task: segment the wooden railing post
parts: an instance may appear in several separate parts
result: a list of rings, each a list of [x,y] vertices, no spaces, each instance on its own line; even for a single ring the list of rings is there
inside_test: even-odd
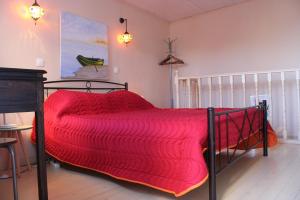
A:
[[[234,105],[234,80],[233,75],[230,75],[229,77],[230,85],[230,89],[231,93],[230,91],[231,95],[231,106],[233,109]]]
[[[268,96],[269,112],[269,120],[270,124],[272,124],[273,118],[272,97],[272,73],[270,72],[267,74],[268,78]]]
[[[298,113],[298,121],[300,118],[300,84],[299,86],[300,80],[300,73],[298,69],[296,72],[296,81],[297,97]],[[298,130],[298,140],[300,140],[300,133]],[[299,130],[299,125],[297,127]]]
[[[223,101],[222,86],[222,78],[220,75],[218,78],[219,92],[219,107],[221,107],[222,109],[223,105]]]
[[[210,77],[206,80],[208,80],[209,94],[209,107],[213,106],[212,105],[212,77]]]
[[[201,78],[199,78],[198,80],[197,78],[198,90],[198,108],[201,108],[202,107],[202,103],[201,98],[202,98],[201,93],[202,92],[201,89]]]
[[[285,73],[283,70],[281,73],[281,79],[282,95],[282,106],[283,122],[283,129],[282,136],[283,134],[283,139],[287,139],[287,129],[286,108],[286,103],[285,86]]]
[[[175,72],[175,89],[176,95],[175,93],[176,97],[176,106],[174,107],[179,108],[179,77],[177,69]]]
[[[244,74],[240,75],[242,76],[242,80],[243,94],[243,106],[246,107],[246,75]]]

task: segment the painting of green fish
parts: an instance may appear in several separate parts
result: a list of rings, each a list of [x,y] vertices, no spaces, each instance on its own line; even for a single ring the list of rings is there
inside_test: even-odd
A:
[[[107,27],[105,24],[82,17],[68,12],[62,12],[61,15],[61,78],[81,78],[102,79],[106,79],[108,74],[108,44]]]

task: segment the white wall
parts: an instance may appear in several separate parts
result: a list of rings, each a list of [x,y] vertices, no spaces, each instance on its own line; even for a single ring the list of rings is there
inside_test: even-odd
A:
[[[251,71],[300,67],[300,0],[250,0],[245,3],[240,4],[182,20],[172,23],[170,27],[171,36],[178,39],[176,43],[176,50],[177,56],[185,61],[186,65],[178,70],[181,76],[192,75],[221,74],[219,73]]]
[[[138,9],[130,6],[117,0],[78,0],[74,1],[66,0],[53,0],[49,1],[41,0],[39,2],[45,9],[46,14],[38,23],[35,27],[32,19],[23,17],[22,9],[24,5],[30,5],[34,2],[31,0],[0,0],[0,25],[1,29],[0,34],[0,67],[35,68],[35,61],[36,57],[41,57],[45,59],[47,75],[48,80],[55,80],[60,78],[60,16],[60,11],[67,11],[107,24],[109,32],[110,80],[120,82],[128,81],[130,90],[137,92],[143,96],[155,105],[161,107],[169,107],[169,99],[168,70],[157,65],[165,56],[166,47],[164,41],[169,35],[169,27],[167,22]],[[120,17],[128,18],[128,30],[134,35],[134,39],[132,43],[126,47],[117,42],[117,34],[124,32],[124,25],[121,25],[118,21]],[[11,115],[10,122],[22,122],[26,124],[32,124],[33,114],[23,114],[17,116]],[[32,159],[34,157],[33,148],[29,141],[29,131],[25,135],[27,145],[30,150]],[[112,67],[118,67],[120,71],[117,75],[112,73]],[[5,160],[5,157],[0,156],[0,168],[3,168],[1,161]]]
[[[186,65],[179,68],[179,76],[196,76],[218,74],[241,72],[275,70],[295,68],[300,68],[300,0],[250,0],[244,3],[185,19],[175,22],[170,25],[170,33],[173,38],[177,38],[176,47],[176,55],[185,61]],[[299,117],[295,111],[298,107],[295,74],[286,73],[285,91],[286,105],[287,129],[289,138],[293,139],[299,136]],[[272,101],[274,109],[272,126],[277,130],[280,136],[283,129],[282,90],[281,85],[280,74],[276,73],[272,75],[273,80]],[[247,80],[246,97],[247,105],[250,105],[250,96],[255,95],[255,90],[253,77],[249,76],[249,83]],[[266,76],[260,76],[258,82],[260,88],[258,94],[268,94]],[[228,91],[223,91],[224,106],[230,106],[231,104],[229,85],[228,79],[224,84]],[[241,89],[235,88],[234,106],[238,107],[243,105],[241,100],[242,94]],[[208,91],[206,86],[206,90],[202,91],[204,103],[204,107],[208,105]],[[213,83],[213,93],[218,91],[218,87],[217,83]],[[241,87],[241,80],[235,81],[234,87]],[[218,99],[213,99],[213,103],[217,102],[214,106],[218,106]]]

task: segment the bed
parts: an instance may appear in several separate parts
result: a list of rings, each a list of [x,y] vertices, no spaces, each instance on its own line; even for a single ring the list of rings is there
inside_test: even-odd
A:
[[[242,155],[241,151],[246,152],[258,145],[263,145],[264,156],[268,155],[267,107],[265,101],[257,106],[238,109],[223,108],[193,109],[161,109],[154,106],[136,93],[128,91],[128,83],[122,84],[110,82],[94,81],[85,81],[85,87],[67,87],[49,86],[49,84],[66,83],[71,83],[75,81],[73,80],[45,82],[45,92],[49,96],[45,102],[45,147],[48,154],[60,162],[106,174],[114,178],[145,185],[177,196],[181,196],[203,184],[209,178],[210,200],[216,200],[216,175],[234,160]],[[95,83],[103,83],[111,87],[91,87]],[[108,92],[104,94],[91,93],[91,91],[102,90]],[[58,90],[50,95],[48,90]],[[35,141],[35,135],[32,133],[32,140]],[[82,83],[83,80],[74,80]]]

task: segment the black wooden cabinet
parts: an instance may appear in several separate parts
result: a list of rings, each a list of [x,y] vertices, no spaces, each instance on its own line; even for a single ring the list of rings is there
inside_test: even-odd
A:
[[[38,182],[39,200],[48,200],[47,187],[47,178],[45,158],[44,147],[44,119],[43,106],[44,96],[43,85],[43,81],[47,79],[42,76],[47,72],[42,70],[21,69],[13,68],[0,68],[0,113],[30,112],[35,112],[36,126],[37,143],[36,147],[37,157],[37,172]]]

